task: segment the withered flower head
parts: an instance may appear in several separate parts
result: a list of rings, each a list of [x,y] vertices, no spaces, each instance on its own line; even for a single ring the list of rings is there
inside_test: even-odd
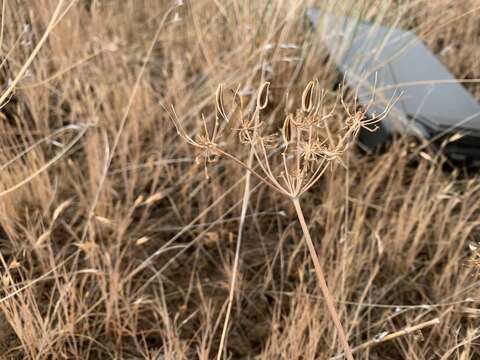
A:
[[[232,111],[236,116],[231,115],[225,110],[223,86],[219,85],[216,92],[216,115],[212,129],[208,130],[207,121],[202,117],[204,131],[193,140],[184,130],[175,114],[172,118],[179,134],[190,144],[201,150],[205,165],[209,162],[217,161],[220,156],[227,157],[246,168],[272,188],[292,198],[297,198],[307,191],[319,180],[330,165],[335,162],[343,165],[342,156],[361,128],[373,131],[394,104],[390,104],[380,115],[367,115],[374,98],[362,111],[358,111],[354,102],[355,113],[350,111],[342,96],[341,101],[347,115],[343,126],[336,126],[333,122],[337,101],[327,107],[327,92],[319,87],[318,81],[310,81],[303,91],[301,107],[296,113],[287,115],[280,130],[269,134],[264,132],[269,129],[261,117],[261,111],[267,109],[269,98],[269,82],[264,83],[258,90],[254,109],[250,115],[245,115],[243,102],[236,92],[234,97],[238,111]],[[257,166],[249,167],[241,160],[243,156],[237,156],[226,150],[219,141],[223,134],[229,134],[231,130],[236,130],[241,145],[246,145],[248,150],[253,152]],[[280,152],[281,161],[279,166],[274,160]],[[255,168],[261,169],[258,173]]]

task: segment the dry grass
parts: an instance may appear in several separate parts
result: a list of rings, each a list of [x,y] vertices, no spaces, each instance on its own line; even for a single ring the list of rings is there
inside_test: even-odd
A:
[[[233,102],[227,91],[238,87],[248,109],[254,105],[256,88],[265,80],[271,83],[269,103],[263,114],[266,123],[279,127],[286,114],[298,108],[303,87],[315,77],[334,103],[337,76],[322,47],[301,17],[309,1],[250,1],[66,0],[22,1],[2,1],[1,60],[2,98],[8,100],[1,109],[0,134],[0,358],[10,359],[212,359],[217,354],[229,297],[237,235],[244,233],[223,359],[330,359],[342,351],[317,284],[300,225],[287,197],[275,193],[254,177],[244,193],[247,171],[230,162],[211,163],[206,178],[203,163],[195,163],[196,151],[178,137],[165,109],[173,105],[189,135],[202,131],[201,113],[210,121],[215,116],[215,88],[223,82],[227,110]],[[354,148],[344,160],[349,166],[334,165],[302,198],[302,208],[346,332],[357,359],[472,359],[479,357],[479,255],[475,243],[480,241],[480,183],[476,174],[460,168],[450,170],[442,157],[423,149],[421,157],[408,139],[398,139],[385,151],[369,157]],[[339,12],[354,11],[368,19],[413,28],[480,100],[478,22],[479,0],[403,1],[317,1]],[[341,105],[332,116],[338,124],[346,119]],[[248,152],[238,155],[248,161]]]

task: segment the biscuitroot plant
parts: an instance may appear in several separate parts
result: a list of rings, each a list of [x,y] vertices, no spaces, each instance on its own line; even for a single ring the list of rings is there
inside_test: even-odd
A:
[[[216,115],[211,127],[202,115],[203,128],[202,133],[193,137],[188,134],[173,110],[170,115],[178,133],[185,141],[199,150],[198,162],[203,161],[206,172],[208,163],[217,161],[222,158],[230,159],[256,177],[272,189],[290,199],[295,210],[315,269],[316,276],[330,315],[337,330],[340,343],[347,359],[353,360],[353,355],[330,292],[301,206],[301,197],[318,182],[330,166],[336,162],[343,165],[342,157],[360,130],[376,131],[378,122],[385,117],[393,102],[380,114],[367,115],[368,109],[350,111],[342,98],[341,102],[346,111],[346,120],[339,126],[333,126],[335,104],[328,110],[325,104],[326,92],[320,89],[317,81],[310,81],[302,94],[301,108],[297,112],[286,116],[282,127],[275,132],[267,133],[267,124],[260,119],[259,112],[267,107],[269,94],[269,83],[265,83],[259,88],[255,110],[251,116],[245,116],[244,111],[236,112],[240,116],[230,116],[225,109],[223,87],[218,87],[216,97]],[[246,161],[240,156],[234,154],[228,141],[234,141],[235,132],[240,143],[253,158],[255,162]]]

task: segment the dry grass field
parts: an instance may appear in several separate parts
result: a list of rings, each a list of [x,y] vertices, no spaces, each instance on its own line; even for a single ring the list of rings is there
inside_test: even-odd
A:
[[[286,115],[299,109],[303,88],[314,78],[325,90],[328,107],[336,102],[338,75],[321,42],[305,20],[305,10],[314,4],[334,12],[355,14],[364,19],[414,30],[480,101],[480,0],[352,0],[330,1],[288,0],[5,0],[1,2],[0,134],[0,359],[217,359],[275,359],[341,359],[343,351],[320,289],[301,227],[291,201],[227,158],[206,164],[195,159],[200,153],[179,136],[169,115],[173,107],[184,130],[193,136],[203,131],[202,114],[208,122],[215,117],[217,85],[223,84],[227,110],[235,103],[230,91],[238,90],[247,114],[255,105],[257,89],[266,81],[271,82],[267,106],[260,114],[267,128],[280,128]],[[405,138],[399,138],[373,155],[351,146],[301,198],[302,209],[340,317],[356,359],[480,359],[480,249],[480,179],[474,170],[450,166],[446,158]],[[341,105],[336,107],[330,121],[340,126],[349,118]],[[238,140],[228,148],[247,163],[250,154]],[[238,269],[234,270],[236,246],[241,238]],[[228,327],[223,330],[231,292],[232,298]],[[351,94],[346,93],[346,102],[352,104]]]

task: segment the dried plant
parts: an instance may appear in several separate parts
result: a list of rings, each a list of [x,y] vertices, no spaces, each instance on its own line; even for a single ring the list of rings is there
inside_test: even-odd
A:
[[[258,92],[255,110],[252,116],[239,116],[237,123],[228,117],[224,105],[223,89],[221,85],[217,88],[216,99],[217,114],[211,131],[203,114],[202,119],[204,132],[194,139],[188,135],[174,111],[171,117],[179,135],[190,144],[200,150],[197,162],[203,157],[206,171],[207,163],[217,161],[221,157],[229,158],[250,172],[271,188],[288,197],[292,202],[297,214],[317,276],[319,285],[325,298],[328,309],[339,334],[339,339],[348,359],[353,359],[350,347],[330,292],[304,216],[300,202],[301,196],[317,183],[332,163],[336,162],[343,165],[342,156],[362,128],[375,132],[378,123],[385,117],[390,107],[378,115],[367,116],[368,107],[351,113],[342,96],[341,101],[346,111],[347,116],[343,126],[334,130],[332,121],[336,103],[328,110],[325,104],[326,91],[319,88],[318,81],[310,81],[303,91],[301,107],[296,113],[287,115],[280,130],[272,134],[265,134],[266,124],[259,118],[259,112],[268,106],[269,82],[263,83]],[[227,136],[223,137],[232,128],[238,132],[238,138],[253,154],[260,172],[256,171],[250,164],[226,150]],[[272,154],[278,153],[281,149],[281,163],[279,172],[274,166]],[[220,118],[224,119],[224,126],[220,126]]]
[[[273,193],[250,171],[225,161],[225,156],[211,151],[210,183],[203,179],[204,157],[199,166],[191,166],[193,148],[165,128],[165,113],[158,104],[173,103],[185,129],[194,140],[202,122],[190,119],[205,108],[218,82],[242,83],[242,103],[232,102],[225,85],[224,114],[218,113],[218,148],[235,155],[265,178],[246,135],[263,136],[273,173],[282,185],[284,143],[282,133],[283,101],[275,101],[315,75],[331,87],[338,76],[319,38],[329,36],[327,27],[312,33],[305,26],[306,1],[116,1],[106,1],[46,0],[42,1],[2,1],[0,35],[3,52],[1,63],[0,162],[1,190],[0,209],[0,359],[212,359],[222,348],[221,359],[344,359],[343,350],[331,342],[336,332],[317,287],[307,249],[293,210],[286,213],[279,209],[278,201],[289,207],[290,199]],[[344,161],[348,171],[335,164],[300,200],[324,270],[355,357],[375,359],[480,359],[479,269],[480,181],[477,172],[460,169],[445,171],[443,156],[401,138],[376,156],[353,156],[349,151],[328,163]],[[480,95],[478,11],[470,0],[450,1],[326,1],[315,1],[325,12],[371,19],[376,24],[412,29],[477,99]],[[251,87],[261,76],[277,85],[266,108],[254,115],[257,95]],[[328,120],[333,134],[344,133],[340,126],[350,120],[339,97],[335,112]],[[225,345],[219,343],[221,324],[227,315],[228,286],[236,280]],[[210,136],[213,130],[215,106],[204,112]],[[357,113],[353,91],[344,102],[350,114]],[[234,268],[243,225],[243,241],[238,276]],[[336,98],[325,92],[325,116]],[[294,143],[286,157],[292,167]],[[317,148],[307,158],[319,157]],[[383,102],[378,89],[376,103]]]

